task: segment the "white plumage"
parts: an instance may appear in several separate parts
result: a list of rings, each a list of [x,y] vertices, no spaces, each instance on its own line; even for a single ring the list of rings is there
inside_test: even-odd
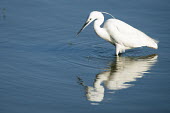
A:
[[[116,49],[116,55],[118,55],[120,53],[125,52],[125,50],[134,48],[139,47],[145,46],[156,49],[158,48],[157,41],[146,35],[146,34],[139,30],[135,28],[120,20],[114,18],[110,19],[107,20],[104,24],[103,28],[100,27],[101,25],[104,21],[104,17],[102,13],[111,14],[104,12],[95,11],[91,12],[86,22],[77,34],[78,34],[87,26],[93,21],[94,21],[94,28],[97,35],[106,40],[114,45],[115,45]]]

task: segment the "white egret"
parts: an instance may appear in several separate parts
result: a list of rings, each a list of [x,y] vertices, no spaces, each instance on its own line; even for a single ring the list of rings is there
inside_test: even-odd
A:
[[[104,24],[103,28],[99,26],[104,22],[104,17],[102,13],[105,13],[110,15],[113,17],[111,14],[104,12],[94,11],[92,12],[91,12],[86,22],[77,34],[77,35],[92,22],[94,21],[94,29],[97,35],[102,38],[114,45],[116,48],[116,54],[118,57],[119,53],[122,53],[126,51],[124,50],[140,47],[145,46],[156,49],[158,48],[158,44],[157,46],[158,41],[157,41],[146,35],[146,34],[139,30],[135,28],[120,20],[114,18],[110,19],[107,20]]]

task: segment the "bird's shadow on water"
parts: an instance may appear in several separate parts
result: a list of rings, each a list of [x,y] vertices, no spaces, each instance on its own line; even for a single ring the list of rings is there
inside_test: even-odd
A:
[[[105,97],[105,93],[108,93],[105,91],[109,90],[109,92],[115,93],[119,90],[125,89],[131,87],[135,85],[136,84],[132,84],[132,82],[138,80],[136,79],[141,78],[146,74],[144,73],[149,73],[148,71],[150,70],[152,66],[154,66],[157,61],[158,54],[154,54],[145,56],[126,57],[128,56],[115,57],[110,66],[108,69],[100,73],[96,74],[96,76],[92,86],[86,85],[82,78],[84,77],[77,76],[77,82],[81,87],[82,85],[85,93],[85,97],[94,105],[99,105],[99,103],[103,101]]]

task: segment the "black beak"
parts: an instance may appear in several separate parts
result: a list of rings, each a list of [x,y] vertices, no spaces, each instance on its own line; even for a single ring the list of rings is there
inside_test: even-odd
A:
[[[78,35],[86,26],[89,22],[89,21],[85,23],[82,27],[77,34],[77,37]]]

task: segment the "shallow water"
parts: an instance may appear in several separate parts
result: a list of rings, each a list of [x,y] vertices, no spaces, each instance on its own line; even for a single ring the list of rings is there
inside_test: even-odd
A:
[[[85,113],[89,112],[98,113],[114,113],[112,112],[121,113],[127,112],[130,113],[148,113],[152,112],[157,113],[170,113],[170,84],[169,80],[170,69],[169,71],[170,59],[169,45],[170,29],[170,5],[168,0],[145,0],[139,1],[133,0],[129,1],[123,0],[104,0],[88,0],[84,1],[74,0],[70,1],[54,0],[31,0],[27,1],[19,0],[5,0],[0,2],[0,78],[0,112],[5,113],[66,113],[70,112],[77,113]],[[159,40],[159,49],[155,50],[148,48],[139,48],[126,51],[121,57],[117,58],[114,56],[115,48],[111,45],[97,36],[93,30],[92,24],[85,29],[77,38],[76,33],[83,24],[89,13],[94,10],[106,11],[112,14],[117,18],[122,20],[139,29],[155,39]],[[107,20],[110,17],[105,15]]]

